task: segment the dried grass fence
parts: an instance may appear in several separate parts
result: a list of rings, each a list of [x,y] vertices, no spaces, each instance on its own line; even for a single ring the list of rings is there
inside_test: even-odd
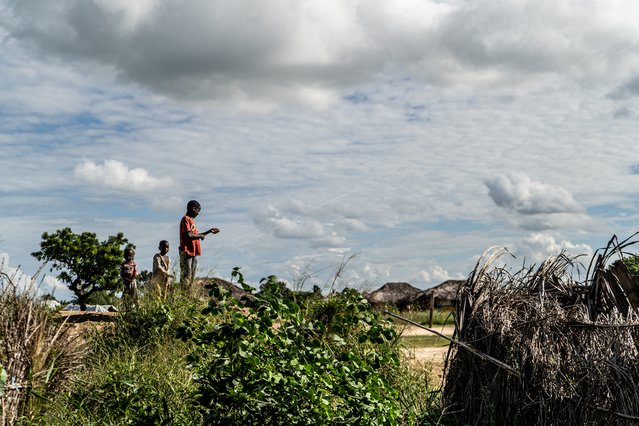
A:
[[[504,267],[495,267],[503,252],[496,250],[488,251],[459,290],[454,338],[511,367],[515,371],[510,371],[457,345],[452,345],[446,361],[445,403],[450,415],[467,424],[639,424],[639,286],[622,261],[627,247],[636,242],[629,239],[620,243],[614,236],[606,248],[596,252],[587,268],[576,259],[563,253],[547,260],[537,268],[525,268],[513,275]]]
[[[35,298],[34,278],[26,288],[21,288],[15,283],[17,272],[9,276],[0,265],[0,365],[6,372],[6,382],[0,394],[0,425],[9,425],[21,423],[37,414],[38,402],[47,397],[48,393],[58,390],[72,371],[80,366],[83,361],[86,350],[85,346],[69,333],[69,328],[53,320],[52,313]]]

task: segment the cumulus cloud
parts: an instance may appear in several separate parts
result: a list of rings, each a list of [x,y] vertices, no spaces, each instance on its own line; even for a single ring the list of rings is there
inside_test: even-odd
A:
[[[53,3],[23,0],[6,7],[0,22],[13,40],[38,47],[44,52],[72,60],[102,64],[114,69],[123,78],[176,97],[195,99],[292,99],[313,104],[323,104],[339,96],[334,89],[371,80],[388,71],[396,70],[432,84],[469,86],[529,84],[536,78],[544,79],[563,74],[579,79],[610,75],[615,67],[621,70],[634,64],[626,53],[628,45],[639,41],[639,32],[632,18],[638,7],[631,1],[620,1],[612,8],[601,2],[584,7],[577,3],[557,5],[538,1],[489,1],[481,3],[430,0],[394,2],[374,0],[312,0],[308,1],[274,0],[266,3],[238,0],[230,3],[220,0],[138,0],[60,0]]]
[[[346,218],[339,221],[338,223],[346,229],[347,229],[359,232],[363,232],[370,231],[371,228],[365,223],[359,219],[351,218]]]
[[[18,289],[27,291],[31,294],[38,296],[38,295],[51,294],[62,299],[66,299],[70,298],[72,294],[66,285],[56,278],[50,275],[46,275],[39,279],[21,270],[20,266],[15,267],[10,265],[10,258],[8,253],[4,252],[0,252],[0,272],[7,275],[3,278],[8,278]],[[2,277],[0,277],[0,282],[2,282]]]
[[[592,247],[587,244],[581,243],[576,243],[566,240],[557,241],[554,236],[548,234],[538,233],[533,233],[522,240],[514,249],[518,256],[523,256],[534,261],[540,262],[551,256],[557,255],[563,251],[573,255],[584,255],[591,256],[593,252]]]
[[[571,193],[563,188],[532,180],[525,173],[512,173],[504,176],[500,176],[484,181],[489,191],[489,195],[496,205],[526,215],[561,213],[577,213],[583,210],[574,199]]]
[[[278,238],[291,239],[315,239],[317,244],[324,242],[334,246],[337,236],[331,233],[324,224],[314,219],[299,215],[294,217],[288,217],[277,209],[275,206],[269,204],[262,209],[255,211],[253,215],[253,219],[258,226],[271,232]]]
[[[460,279],[464,278],[458,274],[453,277],[446,269],[439,265],[434,265],[419,271],[411,278],[423,282],[427,284],[438,284],[451,279]]]
[[[157,198],[151,199],[151,204],[154,208],[158,210],[169,211],[179,211],[185,208],[186,202],[182,199],[178,197],[174,196],[168,196],[170,197]]]
[[[130,169],[122,162],[115,160],[105,160],[103,165],[91,161],[86,160],[75,166],[74,173],[75,178],[82,182],[88,183],[92,185],[123,191],[132,192],[145,192],[168,187],[171,183],[171,178],[158,178],[151,176],[144,168],[138,168]]]

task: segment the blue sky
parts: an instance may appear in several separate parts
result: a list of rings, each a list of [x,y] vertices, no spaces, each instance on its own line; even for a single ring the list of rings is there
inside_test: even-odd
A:
[[[311,1],[275,0],[268,2],[197,0],[61,0],[54,2],[0,0],[0,216],[0,249],[5,266],[33,273],[39,266],[29,254],[38,249],[41,233],[69,226],[76,232],[93,231],[102,239],[121,231],[137,246],[137,263],[148,269],[160,239],[170,240],[174,259],[177,253],[177,226],[189,198],[201,201],[200,228],[219,227],[222,233],[205,240],[200,273],[228,278],[233,267],[240,265],[251,282],[274,273],[291,283],[308,273],[307,286],[328,284],[341,261],[355,255],[337,284],[372,289],[390,281],[408,281],[421,289],[469,274],[479,256],[490,246],[506,246],[520,258],[537,262],[562,250],[589,255],[616,234],[623,238],[636,232],[639,148],[635,141],[639,103],[639,29],[634,21],[639,5],[630,1],[547,2],[543,1]]]

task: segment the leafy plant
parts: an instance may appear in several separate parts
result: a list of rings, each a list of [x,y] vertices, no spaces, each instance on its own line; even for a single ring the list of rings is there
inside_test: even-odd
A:
[[[3,366],[0,363],[0,397],[4,396],[6,381],[7,383],[7,373]]]
[[[122,233],[109,237],[104,241],[99,241],[94,233],[86,232],[79,234],[74,234],[70,228],[66,227],[51,234],[43,233],[39,251],[31,254],[40,261],[52,262],[51,270],[59,270],[58,279],[67,284],[69,289],[74,293],[77,298],[82,310],[86,310],[87,301],[92,294],[99,291],[116,291],[120,289],[121,285],[119,269],[123,256],[122,246],[129,242]]]
[[[635,277],[639,277],[639,255],[630,255],[623,258],[623,261],[626,266],[631,274]]]
[[[397,424],[401,416],[397,393],[387,380],[388,372],[399,366],[398,350],[394,345],[396,334],[392,327],[370,308],[367,301],[354,291],[341,294],[337,303],[343,313],[323,322],[312,318],[308,319],[295,301],[282,297],[276,276],[262,279],[262,290],[254,299],[239,301],[230,297],[228,291],[215,285],[210,286],[211,302],[202,315],[216,317],[218,323],[209,327],[190,324],[183,329],[183,337],[197,346],[189,358],[199,389],[199,401],[204,411],[206,424],[291,424],[357,424],[376,425]],[[232,272],[246,292],[254,290],[245,281],[238,267]]]

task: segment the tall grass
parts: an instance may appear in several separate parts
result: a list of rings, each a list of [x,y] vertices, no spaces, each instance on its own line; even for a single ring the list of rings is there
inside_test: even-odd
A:
[[[22,418],[28,419],[36,415],[42,407],[42,402],[52,393],[60,389],[71,372],[79,366],[85,353],[83,345],[65,327],[54,320],[50,311],[35,299],[35,278],[22,290],[14,281],[17,274],[10,276],[0,269],[0,363],[6,371],[7,381],[4,392],[0,398],[1,420],[4,425],[14,424]]]
[[[203,306],[199,298],[193,296],[191,291],[175,289],[167,302],[150,293],[140,299],[136,307],[130,307],[119,315],[114,322],[104,325],[98,330],[87,335],[92,355],[83,368],[74,378],[68,390],[60,395],[50,403],[46,414],[42,419],[46,424],[59,425],[73,424],[92,425],[114,424],[193,425],[201,424],[202,418],[196,404],[195,388],[192,382],[192,374],[187,365],[187,356],[192,350],[191,345],[178,339],[175,331],[187,318],[198,314]]]
[[[169,344],[140,347],[125,345],[111,351],[103,353],[87,366],[75,379],[70,391],[59,396],[50,406],[43,422],[49,425],[117,425],[124,424],[147,425],[197,425],[202,423],[202,417],[195,404],[195,388],[192,381],[192,375],[187,366],[186,357],[189,352],[189,345],[176,340]]]

